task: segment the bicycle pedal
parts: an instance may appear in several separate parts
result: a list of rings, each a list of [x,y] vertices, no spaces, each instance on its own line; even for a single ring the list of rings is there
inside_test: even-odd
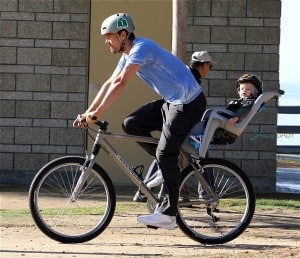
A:
[[[157,231],[158,227],[153,226],[149,225],[146,225],[147,228],[152,229],[156,229]]]

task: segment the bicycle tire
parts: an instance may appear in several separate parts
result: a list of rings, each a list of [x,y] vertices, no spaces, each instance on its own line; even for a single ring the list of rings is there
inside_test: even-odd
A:
[[[239,236],[248,226],[253,216],[255,209],[255,197],[252,185],[245,173],[239,167],[228,161],[220,159],[205,159],[201,161],[201,165],[204,169],[205,173],[210,173],[210,180],[207,181],[217,196],[217,200],[214,200],[204,193],[200,196],[199,186],[201,185],[195,175],[200,171],[194,171],[191,165],[181,172],[180,194],[180,198],[178,206],[177,224],[185,234],[194,240],[204,244],[220,244],[228,242]]]
[[[116,203],[115,191],[111,180],[103,168],[96,164],[94,164],[90,174],[86,180],[84,185],[77,197],[75,201],[69,201],[69,198],[81,173],[81,168],[85,161],[84,157],[70,156],[56,159],[48,163],[43,167],[39,171],[32,181],[29,192],[29,201],[30,211],[34,221],[40,230],[49,237],[57,241],[65,243],[79,243],[88,241],[98,236],[109,224],[114,214]]]

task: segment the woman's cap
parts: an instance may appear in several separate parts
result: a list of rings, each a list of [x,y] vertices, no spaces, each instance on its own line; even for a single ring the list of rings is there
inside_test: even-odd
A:
[[[191,62],[202,62],[200,63],[208,62],[215,63],[212,59],[209,53],[207,52],[209,51],[202,51],[198,52],[194,52],[192,55]]]

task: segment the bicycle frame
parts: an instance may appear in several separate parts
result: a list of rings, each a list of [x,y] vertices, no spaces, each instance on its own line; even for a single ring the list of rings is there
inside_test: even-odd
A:
[[[99,126],[91,152],[86,157],[70,156],[62,157],[49,162],[39,170],[30,187],[29,194],[30,211],[36,224],[47,236],[60,242],[71,243],[88,241],[99,235],[109,224],[115,212],[116,200],[114,186],[106,171],[96,163],[96,158],[102,148],[107,152],[130,179],[144,194],[148,198],[147,205],[148,210],[153,213],[164,197],[164,183],[160,187],[160,191],[156,188],[148,188],[145,180],[141,177],[137,168],[131,167],[128,163],[115,149],[110,143],[111,139],[157,144],[159,140],[149,137],[145,137],[112,133],[107,131],[107,122],[95,122]],[[242,233],[247,227],[253,215],[255,207],[255,198],[251,183],[243,171],[233,164],[225,160],[200,158],[188,152],[183,151],[183,157],[187,162],[181,172],[180,179],[177,221],[179,227],[191,238],[202,243],[216,244],[230,241]],[[226,199],[223,206],[222,198]],[[207,175],[212,172],[212,178]],[[47,197],[51,198],[50,205]],[[236,197],[240,200],[236,203]],[[53,213],[48,211],[53,209]]]
[[[109,142],[108,139],[126,140],[127,141],[140,142],[156,144],[159,142],[157,138],[141,136],[113,133],[106,131],[106,126],[100,121],[96,123],[100,127],[97,132],[97,133],[92,149],[90,157],[87,156],[86,160],[82,168],[82,173],[69,199],[69,203],[75,201],[76,197],[79,193],[82,188],[89,173],[95,163],[98,153],[102,147],[113,159],[124,172],[139,189],[143,192],[150,202],[156,205],[161,201],[146,185],[143,181],[139,176],[129,164],[115,149]],[[217,197],[209,185],[204,178],[200,170],[201,166],[198,162],[192,163],[193,169],[200,171],[196,176],[201,183],[203,188],[211,197],[208,202],[211,203],[217,201]],[[198,200],[197,203],[206,203],[207,201]]]
[[[121,134],[106,132],[106,130],[102,130],[100,125],[95,139],[90,157],[87,157],[86,161],[83,166],[81,175],[69,199],[70,203],[74,201],[82,188],[87,177],[95,162],[97,155],[102,147],[113,159],[137,187],[141,189],[141,190],[152,203],[156,205],[160,201],[146,185],[145,185],[143,181],[129,164],[115,149],[109,142],[108,139],[114,138],[114,139],[131,141],[138,142],[142,142],[156,144],[158,143],[158,139],[150,137],[137,136]]]

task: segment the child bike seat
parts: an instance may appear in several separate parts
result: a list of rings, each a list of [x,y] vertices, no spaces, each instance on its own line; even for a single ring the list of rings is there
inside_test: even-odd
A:
[[[222,128],[238,136],[243,133],[243,132],[256,113],[259,112],[266,102],[275,97],[280,97],[283,92],[281,91],[279,92],[266,92],[260,95],[256,100],[246,117],[244,117],[242,121],[236,123],[231,126],[227,126],[226,123],[228,119],[227,117],[234,117],[234,112],[230,111],[223,107],[218,107],[212,108],[210,112],[211,112],[204,131],[202,140],[199,150],[196,149],[188,142],[189,136],[187,137],[182,146],[183,150],[192,155],[197,157],[204,158],[207,152],[209,146],[213,138],[216,128]],[[201,121],[193,127],[189,135],[196,135],[198,126]]]

